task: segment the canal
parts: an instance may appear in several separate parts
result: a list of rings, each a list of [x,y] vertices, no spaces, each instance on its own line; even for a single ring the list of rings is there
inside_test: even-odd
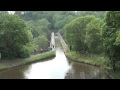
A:
[[[38,62],[31,64],[26,65],[14,68],[9,70],[3,71],[0,72],[0,79],[110,79],[109,75],[106,74],[104,70],[100,69],[100,68],[85,64],[74,62],[67,59],[63,51],[58,37],[56,35],[56,40],[55,38],[56,44],[56,57],[47,59],[43,61]]]

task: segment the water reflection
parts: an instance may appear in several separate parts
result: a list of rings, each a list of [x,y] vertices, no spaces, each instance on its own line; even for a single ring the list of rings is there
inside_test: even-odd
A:
[[[99,69],[99,68],[84,64],[83,64],[72,62],[71,68],[70,68],[66,74],[65,79],[102,79],[109,78],[109,76],[105,74],[105,72],[104,71]]]
[[[59,48],[57,48],[56,55],[56,57],[50,61],[42,62],[37,63],[33,64],[32,65],[28,72],[25,73],[26,77],[30,79],[39,79],[37,78],[42,79],[64,79],[65,74],[69,68],[69,64],[68,64],[66,59],[67,59],[64,54],[62,50]]]
[[[29,71],[27,70],[32,67],[28,65],[25,67],[22,66],[22,68],[18,69],[20,67],[17,67],[11,70],[7,70],[2,72],[0,72],[0,79],[19,79],[17,78],[23,79],[27,77],[22,73]],[[17,69],[17,70],[16,71],[16,69]]]
[[[60,46],[58,39],[57,41],[56,48],[57,46],[56,52],[56,56],[55,58],[51,58],[47,60],[43,61],[42,61],[28,65],[23,66],[19,67],[9,70],[2,72],[0,72],[0,78],[3,79],[103,79],[101,78],[109,79],[109,77],[105,73],[104,71],[100,69],[89,65],[77,63],[76,62],[72,62],[68,60],[67,59],[61,47]]]

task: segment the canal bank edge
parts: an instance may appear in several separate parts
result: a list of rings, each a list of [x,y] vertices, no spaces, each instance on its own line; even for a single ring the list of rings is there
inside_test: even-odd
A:
[[[58,31],[58,36],[60,40],[62,47],[66,57],[70,60],[76,62],[86,64],[95,66],[106,70],[106,72],[112,79],[116,79],[114,78],[113,77],[108,71],[109,69],[106,67],[104,67],[104,68],[99,65],[87,62],[76,60],[66,54],[67,51],[69,51],[68,47],[64,40],[59,32]]]
[[[104,68],[99,65],[94,64],[81,61],[77,60],[74,59],[66,54],[66,52],[64,52],[66,57],[69,58],[67,59],[75,62],[76,62],[85,64],[95,66],[106,70],[106,72],[111,78],[112,79],[116,79],[108,72],[108,68]]]
[[[23,61],[11,66],[8,66],[0,67],[0,71],[10,70],[11,69],[16,68],[16,67],[25,65],[37,62],[43,60],[50,58],[57,56],[56,55],[55,51],[51,51],[51,52],[44,53],[41,55],[31,58],[26,61]]]

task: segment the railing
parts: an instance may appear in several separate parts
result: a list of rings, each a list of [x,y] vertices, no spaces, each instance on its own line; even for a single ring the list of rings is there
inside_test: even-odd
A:
[[[64,51],[70,50],[69,49],[67,45],[59,32],[57,33],[61,43]]]

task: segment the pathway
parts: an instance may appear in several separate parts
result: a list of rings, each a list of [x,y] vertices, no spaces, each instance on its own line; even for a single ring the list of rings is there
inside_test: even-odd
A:
[[[0,67],[9,66],[14,66],[18,63],[29,60],[31,58],[41,55],[41,53],[37,54],[36,54],[29,56],[31,57],[25,58],[21,58],[13,60],[0,60]],[[55,50],[55,37],[53,31],[51,34],[51,40],[50,47],[53,49],[51,50]],[[52,45],[54,45],[54,49],[53,46]],[[42,54],[44,54],[43,52]],[[45,51],[45,53],[46,53],[46,52]]]
[[[17,64],[17,63],[21,63],[20,62],[29,60],[29,59],[40,55],[42,54],[37,54],[35,55],[31,55],[30,57],[26,58],[20,58],[13,60],[0,60],[0,67],[5,66],[13,66]],[[43,54],[45,53],[41,53]]]

